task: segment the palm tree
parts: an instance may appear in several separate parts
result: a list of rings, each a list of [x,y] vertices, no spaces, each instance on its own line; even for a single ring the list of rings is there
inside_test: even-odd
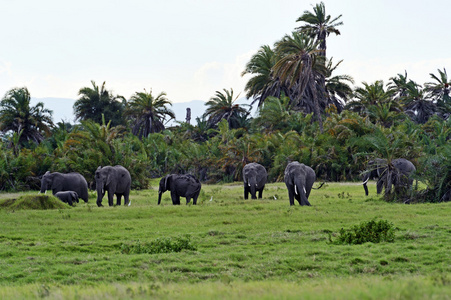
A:
[[[8,91],[0,102],[0,131],[4,133],[11,131],[17,136],[19,144],[23,144],[30,141],[30,142],[39,143],[44,140],[44,135],[50,135],[50,128],[53,124],[52,119],[52,111],[45,108],[43,103],[39,102],[34,106],[30,106],[31,97],[27,87],[21,88],[14,88]]]
[[[353,91],[349,83],[354,84],[354,81],[352,77],[348,75],[340,75],[332,76],[332,74],[342,62],[344,60],[340,60],[337,64],[333,65],[333,59],[327,60],[326,70],[325,87],[327,98],[326,106],[334,105],[339,113],[344,109],[344,103],[346,103],[351,96]]]
[[[318,52],[317,48],[318,42],[315,42],[307,36],[293,31],[291,36],[287,35],[280,41],[276,43],[276,51],[281,58],[273,68],[275,76],[279,77],[281,81],[286,83],[293,91],[290,96],[291,100],[295,100],[297,106],[303,106],[310,104],[318,121],[321,134],[323,131],[323,127],[318,94],[319,92],[321,99],[325,92],[322,85],[317,85],[317,79],[321,76],[325,76],[326,72],[324,62],[324,57],[318,56]],[[311,99],[309,102],[307,99]]]
[[[289,98],[283,95],[279,98],[273,97],[268,97],[261,108],[258,111],[258,116],[253,121],[256,126],[264,128],[269,131],[285,129],[287,127],[290,116]]]
[[[111,126],[124,125],[124,121],[122,116],[125,106],[125,98],[118,95],[114,96],[111,91],[105,90],[105,81],[100,88],[96,85],[94,81],[91,81],[92,87],[84,87],[79,90],[78,94],[80,97],[74,104],[74,109],[75,115],[78,120],[86,120],[90,119],[99,124],[102,124],[102,114],[107,121],[111,121]]]
[[[204,114],[205,117],[208,117],[208,122],[210,127],[215,127],[223,118],[227,121],[230,129],[234,129],[239,128],[239,121],[243,115],[247,115],[250,113],[238,104],[234,104],[238,97],[233,97],[233,89],[228,90],[223,88],[224,93],[217,90],[215,96],[210,99],[206,104],[207,108]]]
[[[313,13],[307,10],[295,21],[300,22],[305,22],[306,24],[301,26],[297,28],[299,31],[308,35],[313,38],[315,38],[320,42],[319,47],[320,51],[320,55],[326,57],[326,37],[333,33],[340,36],[340,31],[336,27],[344,24],[342,23],[344,22],[338,21],[342,15],[339,16],[331,20],[331,16],[326,14],[325,6],[323,2],[321,2],[313,7]]]
[[[428,91],[433,99],[446,118],[451,112],[451,98],[450,94],[451,88],[451,80],[449,80],[447,75],[445,67],[442,71],[438,68],[439,75],[437,76],[431,73],[430,74],[431,78],[435,80],[435,82],[431,82],[425,83],[426,91]]]
[[[376,105],[379,103],[385,103],[391,101],[393,92],[392,90],[385,90],[383,81],[378,80],[373,83],[369,84],[362,81],[363,87],[359,87],[355,89],[354,94],[355,100],[349,102],[346,106],[347,109],[357,112],[362,115],[368,115],[368,107]]]
[[[416,123],[423,124],[427,122],[432,115],[436,114],[437,110],[436,104],[429,100],[427,95],[424,91],[422,87],[413,81],[411,80],[404,86],[405,90],[405,95],[400,99],[404,102],[405,110],[406,114]]]
[[[245,70],[241,73],[241,77],[247,74],[255,75],[247,83],[245,87],[246,97],[254,99],[251,105],[257,102],[259,108],[268,96],[280,97],[280,91],[284,88],[278,78],[274,78],[272,69],[277,61],[276,53],[274,51],[270,46],[264,44],[245,66]]]
[[[132,133],[140,138],[148,136],[150,133],[161,132],[166,128],[163,123],[168,117],[168,121],[175,118],[174,112],[165,106],[173,104],[166,98],[166,93],[162,92],[155,97],[152,94],[152,89],[147,93],[146,91],[142,92],[137,92],[131,97],[126,110],[126,115],[129,115],[133,121]]]
[[[389,90],[393,92],[394,97],[399,99],[400,98],[405,97],[407,94],[407,90],[406,85],[407,85],[409,81],[407,79],[407,74],[406,70],[404,75],[398,73],[396,77],[392,77],[389,79],[390,81],[387,86]]]

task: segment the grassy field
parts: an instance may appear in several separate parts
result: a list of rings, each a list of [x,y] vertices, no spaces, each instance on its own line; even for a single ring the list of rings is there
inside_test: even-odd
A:
[[[197,206],[190,205],[172,206],[169,193],[165,193],[161,205],[157,206],[157,189],[131,192],[131,207],[96,207],[94,192],[88,204],[80,203],[75,208],[44,210],[0,210],[0,299],[44,298],[49,299],[199,299],[204,298],[227,299],[231,298],[250,299],[451,299],[451,203],[406,205],[386,203],[375,195],[375,184],[370,185],[370,197],[365,197],[363,187],[357,183],[330,183],[319,190],[313,190],[310,197],[311,207],[289,206],[287,191],[283,183],[268,184],[262,200],[243,200],[242,183],[222,185],[204,185]],[[339,231],[372,219],[389,221],[395,226],[395,242],[365,243],[361,245],[338,245],[329,243],[329,238],[336,239]],[[195,250],[185,250],[175,253],[127,253],[124,249],[137,248],[148,243],[160,243],[164,237],[173,240],[188,239]],[[11,194],[0,194],[0,201],[38,192],[34,191],[29,193]]]

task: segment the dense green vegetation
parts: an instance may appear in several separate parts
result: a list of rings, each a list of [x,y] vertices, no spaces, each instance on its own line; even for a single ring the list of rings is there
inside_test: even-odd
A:
[[[451,265],[449,236],[451,229],[449,222],[450,203],[408,205],[388,203],[377,197],[366,197],[360,183],[330,183],[317,190],[313,190],[310,199],[312,207],[289,206],[287,193],[283,183],[268,184],[262,200],[243,200],[243,184],[204,185],[197,206],[173,206],[167,193],[163,195],[162,205],[157,205],[157,181],[153,181],[154,189],[131,192],[132,206],[96,207],[94,192],[87,204],[79,203],[75,208],[47,210],[0,210],[0,298],[40,297],[59,298],[96,297],[117,299],[122,297],[139,299],[154,296],[158,298],[203,298],[207,296],[222,298],[237,296],[241,298],[297,298],[301,296],[324,299],[336,294],[338,298],[361,299],[447,298],[451,289]],[[337,240],[342,228],[346,230],[372,220],[385,220],[392,224],[395,239],[389,242],[337,245],[329,241],[329,236]],[[163,249],[169,240],[174,250],[178,245],[195,247],[180,252],[164,251],[150,255],[144,251],[128,252],[124,250],[146,245]],[[15,198],[18,194],[0,194],[1,199]],[[373,182],[370,186],[370,195],[375,195],[375,186]]]

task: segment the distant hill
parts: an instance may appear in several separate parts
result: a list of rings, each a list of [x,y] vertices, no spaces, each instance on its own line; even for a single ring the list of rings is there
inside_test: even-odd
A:
[[[67,98],[31,98],[31,104],[35,105],[39,102],[44,102],[44,107],[53,111],[53,119],[54,123],[60,122],[62,120],[66,122],[75,123],[75,118],[73,110],[73,106],[76,100]],[[173,126],[177,125],[177,122],[184,122],[186,117],[186,109],[191,107],[191,124],[196,125],[196,117],[200,117],[205,111],[205,102],[200,100],[194,100],[189,102],[173,103],[171,109],[175,113],[176,119],[170,122],[165,126]],[[239,98],[236,103],[243,104],[248,104],[251,102],[243,98]],[[254,107],[252,111],[252,116],[255,116],[256,109]]]

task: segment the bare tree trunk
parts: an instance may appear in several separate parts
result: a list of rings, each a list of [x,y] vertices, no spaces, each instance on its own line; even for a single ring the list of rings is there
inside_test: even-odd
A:
[[[323,124],[320,109],[318,98],[317,91],[315,86],[312,87],[312,92],[314,104],[314,111],[318,121],[319,125],[320,132],[323,133]],[[312,75],[310,79],[312,83],[313,81],[314,83],[314,79]]]
[[[190,108],[186,108],[186,123],[189,124],[190,124],[191,116],[191,110]]]

